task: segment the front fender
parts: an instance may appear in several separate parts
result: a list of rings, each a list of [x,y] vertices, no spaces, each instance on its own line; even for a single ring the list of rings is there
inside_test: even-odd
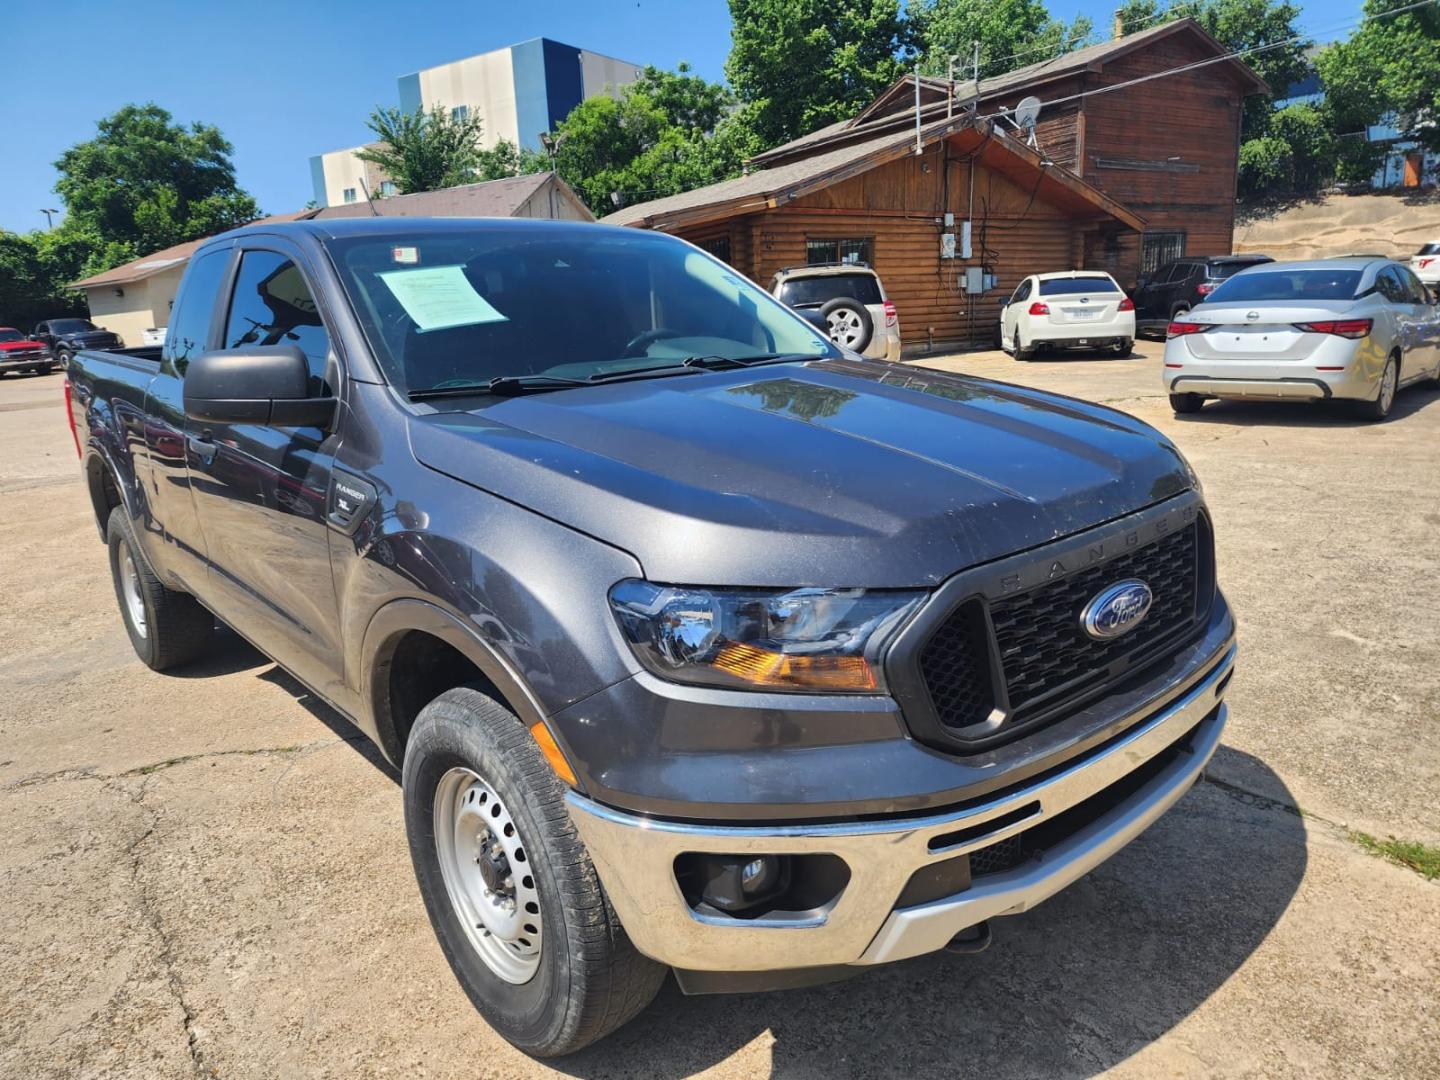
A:
[[[544,719],[544,712],[528,686],[503,655],[458,617],[435,604],[424,600],[408,598],[390,601],[377,611],[368,624],[363,638],[361,699],[368,711],[373,735],[389,759],[398,765],[402,749],[390,715],[390,703],[387,692],[390,668],[397,646],[408,632],[420,631],[442,640],[470,660],[496,688],[527,728]]]

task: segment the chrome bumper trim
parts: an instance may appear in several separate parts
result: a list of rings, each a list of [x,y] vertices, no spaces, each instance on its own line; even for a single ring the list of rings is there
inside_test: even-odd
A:
[[[955,933],[989,917],[1026,910],[1082,875],[1133,838],[1182,795],[1212,755],[1227,717],[1221,698],[1236,652],[1229,640],[1196,670],[1205,672],[1179,696],[1113,744],[1062,771],[966,809],[922,817],[859,822],[763,826],[697,825],[647,818],[610,809],[572,792],[566,797],[571,816],[623,925],[639,950],[664,964],[700,971],[759,971],[839,964],[874,964],[941,948]],[[676,856],[687,852],[838,855],[849,865],[852,879],[831,907],[798,921],[714,919],[699,915],[686,904],[672,869]],[[957,896],[915,908],[895,910],[895,903],[912,874],[927,864],[982,848],[1064,812],[1122,779],[1203,722],[1192,747],[1138,794],[1052,849],[1044,859],[982,881]],[[1039,810],[961,843],[930,850],[933,838],[961,829],[970,830],[1038,801]]]

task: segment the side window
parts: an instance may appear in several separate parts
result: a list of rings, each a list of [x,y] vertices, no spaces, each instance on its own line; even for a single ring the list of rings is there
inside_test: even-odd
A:
[[[1409,302],[1413,304],[1426,304],[1430,302],[1425,288],[1416,275],[1406,267],[1398,267],[1397,272],[1405,286],[1405,291]]]
[[[1021,302],[1029,298],[1032,287],[1030,279],[1026,278],[1018,287],[1010,302],[1013,304]]]
[[[1407,303],[1404,289],[1392,268],[1386,267],[1377,274],[1376,281],[1376,289],[1386,301],[1393,303]]]
[[[230,249],[211,250],[191,261],[185,272],[181,289],[173,308],[162,351],[162,367],[170,374],[183,378],[190,360],[208,347],[208,339],[217,298],[230,255]]]
[[[329,339],[310,289],[296,264],[282,254],[263,250],[248,250],[243,253],[225,326],[222,348],[232,349],[253,345],[264,346],[291,344],[299,346],[308,359],[311,396],[323,396],[329,392],[326,376],[329,353]]]

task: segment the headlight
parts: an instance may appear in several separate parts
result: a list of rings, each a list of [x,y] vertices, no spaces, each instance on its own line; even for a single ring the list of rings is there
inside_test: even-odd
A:
[[[609,600],[623,633],[640,661],[651,671],[669,680],[749,689],[869,693],[883,692],[885,686],[878,656],[881,646],[918,606],[924,594],[913,591],[804,588],[787,590],[711,589],[665,586],[633,579],[620,582],[610,592]]]

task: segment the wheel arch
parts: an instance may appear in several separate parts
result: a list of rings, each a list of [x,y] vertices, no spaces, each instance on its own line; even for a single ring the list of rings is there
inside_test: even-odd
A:
[[[83,465],[87,491],[101,542],[107,541],[107,528],[110,512],[117,506],[123,506],[132,523],[137,520],[138,500],[134,492],[120,480],[120,474],[108,452],[92,443],[88,448]]]
[[[369,713],[381,751],[398,767],[402,762],[410,728],[421,707],[444,691],[462,685],[475,685],[512,711],[527,728],[544,720],[544,713],[533,693],[502,655],[458,617],[429,601],[411,598],[392,600],[377,611],[367,626],[362,645],[362,700]]]

